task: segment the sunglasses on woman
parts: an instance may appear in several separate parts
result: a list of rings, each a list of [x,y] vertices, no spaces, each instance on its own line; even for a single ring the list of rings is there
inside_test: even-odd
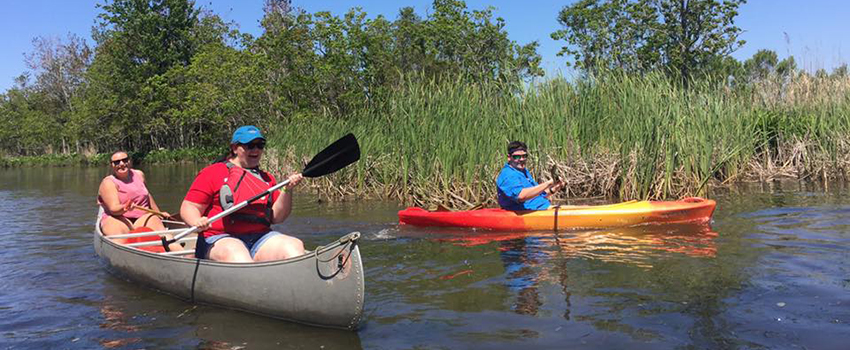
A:
[[[111,162],[113,166],[117,166],[121,164],[122,163],[129,163],[129,158],[127,157],[124,158],[115,160],[112,160]]]
[[[263,150],[266,144],[265,142],[258,142],[254,143],[242,144],[242,145],[246,150],[250,150],[257,149]]]

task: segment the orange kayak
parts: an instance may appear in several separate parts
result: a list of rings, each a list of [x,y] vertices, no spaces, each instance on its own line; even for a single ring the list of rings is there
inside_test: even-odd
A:
[[[716,205],[716,201],[695,197],[674,201],[632,201],[615,204],[594,206],[561,206],[546,210],[534,211],[511,211],[500,209],[483,209],[464,211],[430,211],[416,207],[411,207],[399,212],[399,222],[403,225],[442,227],[477,228],[505,231],[558,230],[622,227],[646,224],[669,223],[709,223]]]

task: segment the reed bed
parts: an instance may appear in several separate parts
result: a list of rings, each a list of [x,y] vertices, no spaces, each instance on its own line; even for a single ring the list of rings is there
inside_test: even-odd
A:
[[[560,202],[595,197],[610,199],[665,199],[706,194],[712,188],[740,181],[766,181],[782,177],[827,181],[846,178],[850,160],[850,78],[796,76],[789,79],[772,79],[737,88],[706,82],[697,82],[685,90],[661,75],[631,76],[613,74],[570,82],[559,78],[525,88],[519,93],[494,83],[472,85],[461,80],[436,83],[409,82],[390,96],[382,105],[341,119],[311,116],[294,116],[273,128],[270,140],[275,153],[273,168],[283,172],[296,171],[317,151],[349,131],[359,138],[364,159],[340,173],[310,182],[319,196],[330,199],[374,197],[400,200],[405,203],[431,207],[440,204],[457,208],[495,204],[495,178],[507,159],[505,147],[510,140],[524,140],[530,147],[529,167],[539,181],[557,175],[568,183],[566,191],[555,198]]]

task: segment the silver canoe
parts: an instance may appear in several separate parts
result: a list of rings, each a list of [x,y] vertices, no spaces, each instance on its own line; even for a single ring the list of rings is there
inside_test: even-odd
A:
[[[96,252],[107,264],[111,271],[121,276],[188,301],[234,309],[309,325],[350,330],[356,330],[362,317],[364,302],[364,272],[358,245],[359,233],[355,232],[346,235],[303,256],[279,261],[256,263],[221,263],[208,260],[183,257],[166,253],[153,253],[117,243],[101,234],[100,227],[100,215],[98,215],[94,236],[94,247]],[[187,240],[187,249],[193,249],[193,240]]]

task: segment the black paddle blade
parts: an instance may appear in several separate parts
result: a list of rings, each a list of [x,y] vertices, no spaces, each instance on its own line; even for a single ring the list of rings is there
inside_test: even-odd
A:
[[[329,174],[337,171],[359,160],[360,158],[360,150],[359,145],[354,135],[349,133],[327,147],[311,159],[301,174],[305,177],[309,177],[313,178]]]

